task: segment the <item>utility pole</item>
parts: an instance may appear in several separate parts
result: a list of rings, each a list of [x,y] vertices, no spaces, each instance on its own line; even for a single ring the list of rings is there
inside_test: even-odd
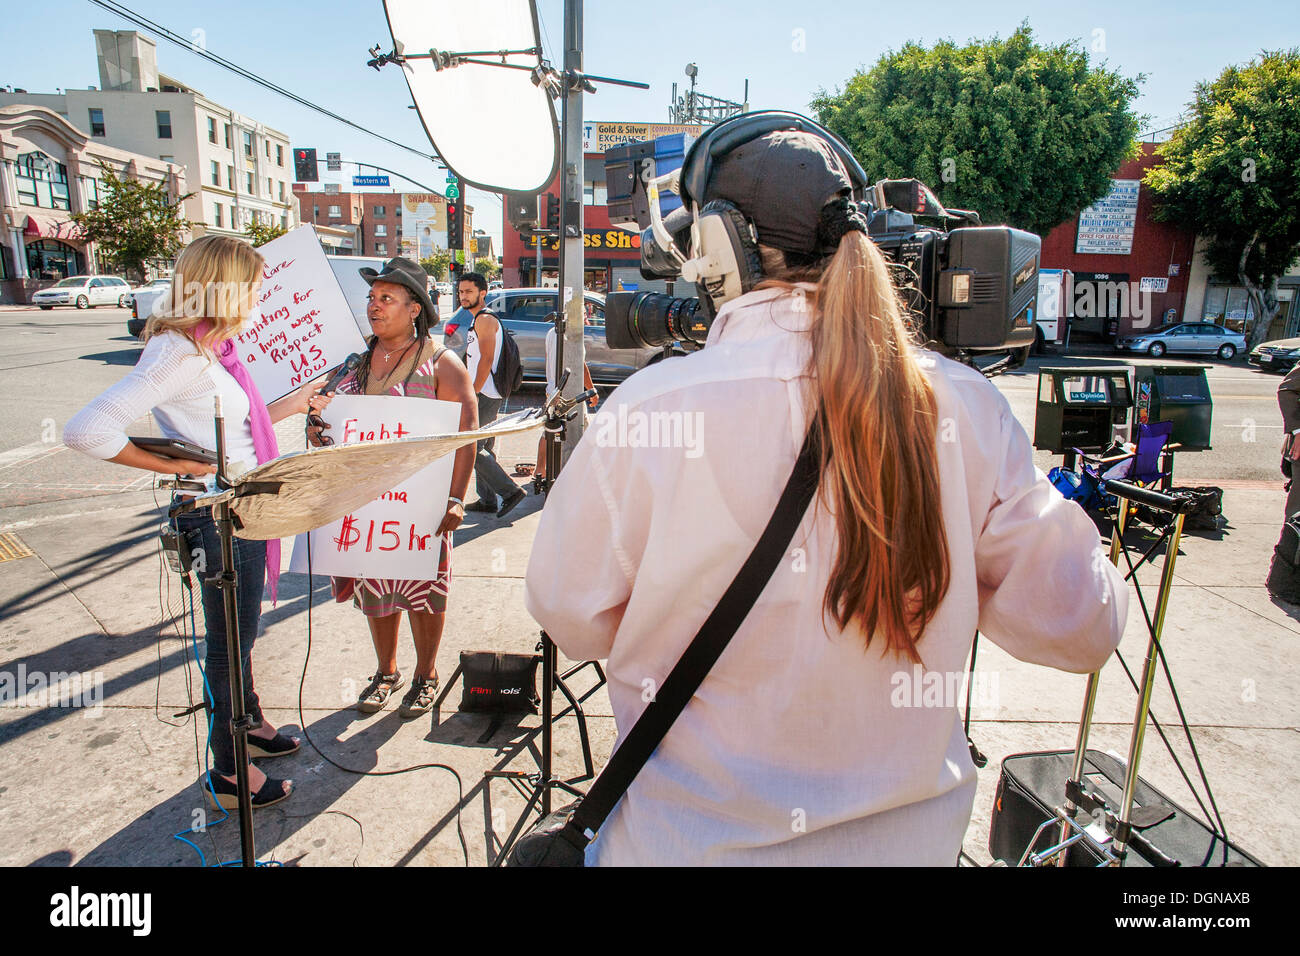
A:
[[[565,336],[561,347],[563,366],[571,370],[563,395],[572,398],[584,391],[582,370],[585,362],[584,331],[584,210],[583,206],[584,160],[582,149],[583,99],[582,69],[583,13],[582,0],[566,0],[564,8],[564,59],[565,79],[562,106],[562,173],[559,263],[559,301],[566,317]],[[583,415],[577,415],[566,427],[562,455],[566,462],[583,434]]]

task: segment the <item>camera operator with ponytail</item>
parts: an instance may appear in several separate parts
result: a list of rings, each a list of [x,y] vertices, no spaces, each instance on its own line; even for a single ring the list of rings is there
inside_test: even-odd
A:
[[[700,264],[718,261],[707,218],[716,214],[732,239],[750,237],[745,278],[715,316],[704,350],[638,372],[608,398],[556,482],[543,511],[526,577],[526,606],[569,659],[604,659],[621,746],[759,541],[811,429],[816,441],[817,491],[782,559],[722,652],[585,850],[587,865],[955,865],[970,818],[977,780],[958,710],[960,700],[901,700],[895,689],[916,673],[961,676],[976,628],[1016,658],[1081,674],[1098,669],[1119,642],[1127,612],[1126,589],[1084,511],[1062,497],[1033,465],[1030,443],[1005,400],[979,372],[920,348],[906,319],[885,263],[850,195],[866,185],[866,176],[840,140],[807,119],[775,130],[762,112],[729,119],[696,142],[682,168],[683,201],[696,215],[689,254]],[[633,428],[601,428],[603,415],[620,422],[694,420],[698,425],[692,447],[622,440]]]

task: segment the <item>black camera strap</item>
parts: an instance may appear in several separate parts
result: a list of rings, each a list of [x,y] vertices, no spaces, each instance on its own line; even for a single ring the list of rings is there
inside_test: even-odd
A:
[[[819,450],[814,427],[807,436],[793,470],[769,522],[742,568],[615,753],[581,802],[560,835],[580,849],[593,838],[715,664],[785,556],[786,550],[805,514],[818,486]]]

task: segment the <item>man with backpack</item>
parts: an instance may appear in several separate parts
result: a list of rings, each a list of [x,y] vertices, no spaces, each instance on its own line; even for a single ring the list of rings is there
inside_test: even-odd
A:
[[[459,304],[473,316],[467,334],[466,364],[477,395],[480,428],[494,421],[504,402],[523,378],[517,347],[494,314],[485,307],[487,281],[480,273],[472,272],[463,275],[458,282]],[[496,460],[494,449],[495,438],[479,441],[475,465],[476,489],[479,500],[466,506],[466,512],[495,512],[497,517],[504,517],[526,497],[526,491],[515,484]]]

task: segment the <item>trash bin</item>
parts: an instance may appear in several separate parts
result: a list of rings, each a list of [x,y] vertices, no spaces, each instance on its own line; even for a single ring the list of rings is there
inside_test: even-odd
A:
[[[1068,453],[1073,447],[1085,451],[1098,451],[1111,444],[1115,426],[1126,426],[1133,401],[1130,386],[1131,366],[1106,366],[1098,367],[1040,368],[1034,435],[1034,447],[1055,453]]]
[[[1135,370],[1135,422],[1141,424],[1164,421],[1175,423],[1169,440],[1182,446],[1180,450],[1210,450],[1212,403],[1206,372],[1209,367],[1201,365],[1138,365]]]

